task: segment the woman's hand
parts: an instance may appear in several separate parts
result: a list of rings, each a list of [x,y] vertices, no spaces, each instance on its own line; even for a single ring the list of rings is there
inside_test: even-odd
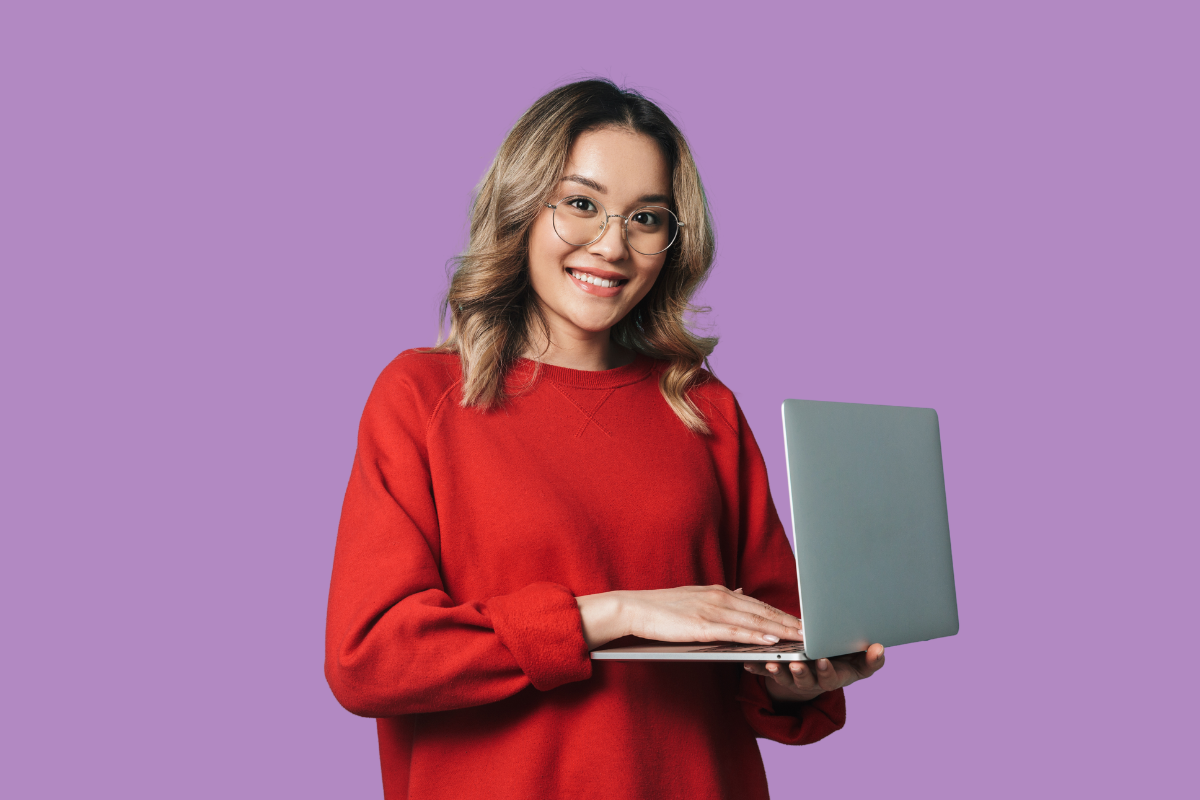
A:
[[[581,612],[584,635],[590,650],[622,636],[631,635],[646,639],[669,642],[701,642],[718,641],[757,645],[773,644],[783,639],[799,640],[803,638],[800,619],[743,594],[741,590],[731,591],[722,585],[710,586],[688,586],[661,590],[619,591],[576,598]]]
[[[772,699],[778,702],[804,702],[813,699],[823,693],[844,687],[856,681],[868,678],[884,665],[884,647],[877,643],[870,646],[865,652],[807,662],[745,662],[745,669],[754,674],[766,677],[765,686]]]

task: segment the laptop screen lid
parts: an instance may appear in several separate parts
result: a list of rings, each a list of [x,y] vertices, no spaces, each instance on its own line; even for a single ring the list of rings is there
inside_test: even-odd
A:
[[[938,417],[932,409],[786,399],[782,407],[791,508],[806,651],[812,659],[859,651],[876,642],[889,646],[957,634],[959,626],[950,545]]]

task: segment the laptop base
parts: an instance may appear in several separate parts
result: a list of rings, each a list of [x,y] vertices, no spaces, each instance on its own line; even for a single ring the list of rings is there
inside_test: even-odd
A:
[[[652,644],[609,648],[591,651],[592,660],[641,661],[745,662],[788,661],[810,661],[804,651],[802,642],[763,646],[707,642],[671,644],[658,642]]]

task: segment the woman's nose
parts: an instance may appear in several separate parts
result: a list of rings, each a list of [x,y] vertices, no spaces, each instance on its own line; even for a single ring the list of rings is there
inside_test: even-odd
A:
[[[590,252],[600,255],[607,261],[612,262],[623,260],[628,256],[627,244],[624,235],[624,219],[619,216],[613,215],[609,220],[605,230],[601,237],[588,248]]]

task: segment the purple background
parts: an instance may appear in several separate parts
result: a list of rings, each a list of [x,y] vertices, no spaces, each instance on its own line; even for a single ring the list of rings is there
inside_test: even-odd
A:
[[[940,412],[963,632],[950,639],[892,650],[885,672],[850,691],[847,729],[808,749],[763,745],[774,795],[931,798],[1184,793],[1184,754],[1194,749],[1198,198],[1200,125],[1195,3],[1010,3],[743,4],[735,15],[690,4],[338,4],[334,3],[64,3],[6,3],[0,17],[0,320],[3,354],[1,597],[4,633],[1,795],[22,798],[379,797],[374,725],[339,708],[322,679],[324,609],[336,526],[362,404],[377,373],[398,350],[432,343],[445,262],[463,246],[468,199],[508,128],[536,97],[561,82],[596,73],[643,89],[677,117],[691,141],[718,221],[718,265],[702,297],[721,340],[713,366],[739,396],[764,448],[780,505],[787,511],[778,405],[786,397],[929,406]]]

